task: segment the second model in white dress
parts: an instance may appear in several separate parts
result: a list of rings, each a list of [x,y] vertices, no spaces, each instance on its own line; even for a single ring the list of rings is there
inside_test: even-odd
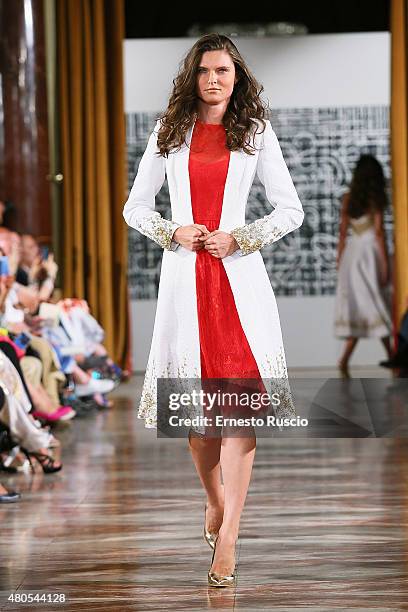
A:
[[[351,232],[347,239],[339,264],[335,305],[334,330],[335,336],[341,338],[353,337],[360,338],[367,338],[372,337],[381,338],[389,336],[392,331],[392,322],[390,314],[390,286],[383,287],[380,283],[380,276],[381,256],[375,229],[374,219],[371,213],[367,213],[357,218],[349,218]]]

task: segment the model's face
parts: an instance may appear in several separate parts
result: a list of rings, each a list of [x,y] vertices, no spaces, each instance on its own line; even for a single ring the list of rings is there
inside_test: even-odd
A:
[[[236,80],[235,66],[228,52],[224,50],[217,50],[215,51],[207,51],[203,53],[197,72],[197,96],[204,102],[211,105],[220,104],[221,102],[228,101],[233,91]]]

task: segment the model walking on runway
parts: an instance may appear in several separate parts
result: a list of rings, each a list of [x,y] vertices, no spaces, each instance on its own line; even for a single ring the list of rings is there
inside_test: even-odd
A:
[[[376,158],[369,154],[362,154],[359,159],[354,170],[349,191],[343,195],[340,219],[340,230],[337,260],[338,272],[335,303],[334,330],[336,336],[345,340],[341,357],[338,364],[342,377],[349,378],[349,360],[360,338],[377,338],[381,340],[389,360],[392,354],[390,339],[392,332],[390,270],[383,221],[384,211],[387,205],[383,168]]]
[[[189,51],[175,80],[168,106],[151,134],[123,212],[126,223],[164,247],[154,330],[138,414],[149,428],[157,427],[157,377],[267,379],[287,379],[287,370],[277,305],[260,250],[302,225],[304,212],[264,106],[260,98],[261,88],[232,41],[224,35],[209,34],[200,38]],[[249,486],[256,445],[255,435],[211,437],[190,431],[189,445],[199,478],[205,491],[204,536],[214,553],[207,578],[209,585],[219,587],[235,585],[235,549],[241,515]],[[264,187],[267,198],[275,210],[252,223],[245,224],[245,210],[248,194],[256,172]],[[155,198],[167,175],[173,220],[165,220],[155,209]],[[293,416],[293,406],[284,404],[280,413]]]

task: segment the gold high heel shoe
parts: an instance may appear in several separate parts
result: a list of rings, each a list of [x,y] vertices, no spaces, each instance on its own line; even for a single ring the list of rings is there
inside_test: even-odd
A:
[[[204,537],[206,541],[213,550],[215,548],[215,544],[218,534],[219,533],[213,533],[209,532],[206,528],[206,516],[207,504],[205,504],[204,521],[204,529],[203,531]]]
[[[225,575],[221,575],[211,571],[211,567],[214,559],[216,547],[216,543],[215,542],[212,558],[211,564],[210,568],[208,572],[208,585],[214,587],[221,587],[236,586],[236,566],[231,574]]]

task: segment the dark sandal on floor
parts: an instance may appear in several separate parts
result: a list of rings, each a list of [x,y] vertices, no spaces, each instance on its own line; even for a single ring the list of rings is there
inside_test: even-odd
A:
[[[30,452],[23,448],[20,450],[22,450],[26,456],[30,464],[31,469],[35,474],[35,469],[31,457],[34,457],[40,464],[42,468],[44,473],[53,473],[58,471],[62,469],[62,463],[59,467],[54,465],[56,461],[52,456],[43,453],[37,452]]]

